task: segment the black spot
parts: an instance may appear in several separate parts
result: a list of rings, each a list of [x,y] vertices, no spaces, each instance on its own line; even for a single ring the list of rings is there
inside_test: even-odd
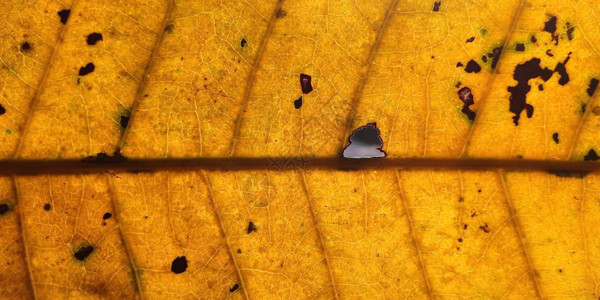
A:
[[[88,35],[86,41],[88,45],[94,45],[99,41],[103,40],[103,37],[101,33],[95,33],[95,32]]]
[[[507,89],[510,94],[510,106],[509,111],[514,113],[513,122],[517,127],[522,110],[526,110],[528,116],[533,116],[533,106],[526,103],[526,97],[531,88],[528,80],[540,77],[545,81],[549,80],[553,73],[552,71],[547,68],[541,68],[540,65],[541,60],[538,58],[533,58],[524,63],[519,64],[515,67],[513,77],[518,83],[514,86],[509,86]]]
[[[554,54],[552,54],[551,49],[549,49],[545,52],[546,54],[546,55],[550,57],[554,57]]]
[[[229,289],[230,293],[232,293],[239,289],[239,284],[235,283],[237,284],[235,284]]]
[[[103,220],[106,220],[112,217],[112,214],[110,212],[106,212],[103,216],[103,218],[102,216]]]
[[[2,115],[6,113],[6,109],[0,104],[0,115]]]
[[[537,41],[536,37],[533,35],[532,35],[530,39],[530,40],[532,43],[536,43]]]
[[[44,210],[46,211],[50,211],[52,207],[51,208],[51,204],[47,203],[45,203],[43,207]]]
[[[595,161],[600,160],[600,156],[598,156],[598,155],[594,149],[590,149],[586,155],[584,157],[584,161]]]
[[[177,256],[172,262],[171,267],[171,271],[176,274],[179,274],[185,272],[188,266],[188,264],[187,260],[185,256]]]
[[[166,25],[164,29],[164,32],[169,33],[169,34],[173,32],[175,26],[173,25],[175,24],[170,23]]]
[[[555,35],[556,29],[557,16],[551,16],[551,18],[547,21],[545,22],[543,31],[549,32],[552,36],[552,40],[555,41],[556,46],[558,43],[558,37],[559,36]]]
[[[583,171],[574,171],[554,170],[548,170],[547,173],[554,175],[558,177],[562,177],[579,178],[583,178],[591,172]]]
[[[438,12],[441,5],[441,1],[437,1],[435,2],[434,3],[433,10],[434,12]]]
[[[96,66],[92,63],[88,63],[86,66],[82,67],[80,67],[79,72],[79,76],[84,76],[94,71],[95,67]]]
[[[237,253],[240,254],[242,253],[242,250],[241,249],[237,249]]]
[[[287,12],[286,11],[282,9],[278,9],[276,13],[276,18],[284,18],[287,14]]]
[[[249,234],[253,232],[257,231],[257,229],[252,221],[251,220],[248,224],[247,230],[247,234]]]
[[[463,242],[463,238],[458,238],[458,242],[462,242],[461,243]]]
[[[567,29],[566,31],[568,40],[571,41],[573,38],[573,34],[575,27],[571,25],[568,21],[566,24]]]
[[[495,69],[500,58],[500,56],[502,52],[502,46],[501,46],[494,48],[492,51],[492,59],[491,68],[494,69]]]
[[[592,78],[589,83],[588,87],[586,91],[588,95],[588,96],[592,97],[594,95],[595,91],[598,86],[599,82],[599,80],[595,78]]]
[[[344,149],[342,154],[344,158],[366,158],[385,157],[386,153],[382,150],[383,142],[380,136],[380,132],[375,123],[370,123],[360,127],[353,132],[349,139],[349,145]]]
[[[474,36],[470,37],[470,38],[466,40],[466,43],[470,43],[474,41],[475,39],[475,37]]]
[[[481,67],[480,66],[476,61],[472,60],[470,60],[467,64],[465,68],[465,71],[468,73],[478,73],[481,71]]]
[[[471,110],[470,106],[474,104],[474,99],[472,94],[470,88],[466,87],[462,87],[458,92],[459,99],[463,102],[463,106],[461,112],[464,113],[472,122],[475,118],[476,114],[475,112]]]
[[[120,149],[117,149],[112,156],[104,152],[100,152],[95,155],[90,155],[80,160],[83,162],[96,164],[115,163],[125,162],[128,159],[120,153]]]
[[[555,143],[558,144],[559,144],[559,133],[556,132],[552,134],[552,138]]]
[[[69,9],[64,9],[60,11],[59,10],[58,14],[60,18],[60,22],[65,25],[69,17],[71,10]]]
[[[304,94],[306,94],[310,93],[313,89],[311,82],[311,76],[309,75],[304,74],[300,74],[300,81],[303,95]]]
[[[538,86],[538,90],[541,91],[545,90],[544,89],[543,84],[539,84]]]
[[[568,55],[563,62],[557,64],[554,71],[558,73],[560,77],[558,83],[563,86],[568,83],[570,79],[565,66],[567,62],[568,62],[570,58],[571,53],[570,51]]]
[[[294,106],[296,109],[300,109],[303,103],[302,100],[303,100],[302,97],[300,97],[294,101]]]
[[[0,215],[4,215],[5,214],[10,210],[10,206],[7,204],[6,203],[2,203],[1,205],[0,203]]]
[[[582,114],[584,114],[587,108],[587,104],[583,103],[581,104],[581,108],[580,110]]]
[[[485,55],[481,57],[481,59],[483,62],[487,62],[488,58],[487,60],[487,55],[486,57]]]
[[[82,246],[78,251],[74,253],[74,257],[78,260],[82,261],[86,259],[94,250],[94,247],[90,245],[86,245],[88,246]]]
[[[525,45],[522,43],[517,43],[515,47],[515,50],[518,51],[522,52],[525,51]]]
[[[130,116],[128,115],[121,115],[120,118],[120,126],[124,129],[126,128],[130,119]]]
[[[32,48],[31,44],[30,44],[26,41],[21,44],[20,48],[22,52],[29,52]]]
[[[247,44],[247,40],[244,38],[242,38],[240,42],[240,45],[242,48],[246,46]]]
[[[456,67],[461,67],[464,65],[460,62],[457,62]]]

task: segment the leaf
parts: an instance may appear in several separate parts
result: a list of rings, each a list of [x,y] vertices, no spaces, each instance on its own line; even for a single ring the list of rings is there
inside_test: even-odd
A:
[[[531,160],[593,161],[598,159],[598,73],[595,69],[599,46],[595,17],[600,9],[596,1],[378,1],[374,2],[338,1],[137,1],[71,2],[7,0],[1,4],[0,77],[0,124],[4,129],[1,157],[19,165],[51,160],[61,164],[65,172],[76,167],[70,159],[84,159],[82,163],[116,165],[127,159],[218,158],[224,162],[220,170],[174,171],[175,163],[160,172],[127,171],[70,175],[24,174],[15,168],[13,177],[0,177],[0,298],[315,298],[501,298],[536,298],[557,297],[598,298],[598,244],[593,229],[598,222],[598,173],[567,170],[445,170],[392,167],[345,169],[310,167],[311,160],[340,158],[354,130],[370,123],[377,127],[387,158],[514,159],[527,167]],[[231,159],[268,158],[270,163],[255,165],[252,170],[230,170]]]

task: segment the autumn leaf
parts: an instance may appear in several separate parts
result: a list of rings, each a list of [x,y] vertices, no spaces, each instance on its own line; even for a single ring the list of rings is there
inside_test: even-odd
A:
[[[600,32],[597,27],[600,4],[594,0],[406,1],[397,0],[332,2],[311,0],[225,1],[160,0],[150,1],[35,1],[5,0],[0,5],[0,128],[3,132],[0,150],[0,263],[0,299],[25,299],[320,298],[599,298],[600,242],[593,230],[600,220],[598,164],[600,112],[598,103]]]

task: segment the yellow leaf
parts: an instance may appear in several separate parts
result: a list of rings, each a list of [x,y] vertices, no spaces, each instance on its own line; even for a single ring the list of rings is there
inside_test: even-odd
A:
[[[0,178],[0,299],[33,299],[312,298],[328,299],[351,298],[598,298],[599,240],[593,232],[598,220],[598,171],[600,108],[596,103],[600,31],[596,27],[600,6],[595,0],[422,1],[416,0],[349,1],[283,0],[218,1],[214,0],[95,1],[6,0],[0,4],[0,129],[3,133],[1,151]],[[422,168],[391,163],[434,161],[435,157],[459,160],[478,158],[515,159],[491,167],[483,159],[474,170]],[[338,160],[350,143],[388,157],[362,161]],[[177,158],[218,159],[222,167],[180,171]],[[163,159],[162,171],[147,172],[139,159]],[[75,169],[106,164],[106,172],[72,174]],[[49,161],[61,166],[47,174],[25,170],[40,170]],[[365,147],[358,135],[376,132]],[[569,170],[549,167],[559,159]],[[230,164],[244,161],[247,171]],[[516,171],[504,165],[523,166]]]

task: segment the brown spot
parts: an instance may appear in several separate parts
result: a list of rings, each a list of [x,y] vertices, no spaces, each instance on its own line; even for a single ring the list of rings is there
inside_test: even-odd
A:
[[[600,160],[600,156],[598,156],[598,155],[594,149],[590,149],[586,155],[584,157],[584,161],[596,161]]]
[[[573,38],[573,33],[575,29],[575,27],[571,25],[568,21],[566,24],[567,29],[566,31],[568,40],[571,41]]]
[[[85,245],[87,246],[82,246],[79,250],[74,253],[74,257],[78,260],[83,261],[94,251],[94,247],[90,245]]]
[[[313,89],[311,81],[312,79],[310,75],[305,74],[301,73],[303,74],[300,74],[300,80],[302,92],[303,94],[307,94],[314,90]]]
[[[471,110],[470,106],[474,104],[474,99],[472,94],[470,88],[466,87],[463,87],[458,91],[458,95],[459,99],[463,102],[463,106],[461,110],[462,114],[463,113],[472,121],[476,118],[476,113],[472,110]]]
[[[243,49],[247,44],[247,40],[244,38],[242,38],[240,42],[240,45]]]
[[[515,50],[521,52],[525,51],[525,45],[522,43],[517,43],[515,47]]]
[[[80,67],[79,72],[79,76],[84,76],[94,71],[95,70],[95,66],[94,64],[90,62],[91,63],[86,64],[86,66],[82,67]]]
[[[302,97],[300,97],[294,101],[294,106],[296,109],[300,109],[301,108],[303,103],[302,100],[303,100]]]
[[[552,134],[552,138],[555,143],[558,144],[559,144],[559,133],[556,132]]]
[[[278,9],[276,13],[276,18],[280,19],[285,17],[287,14],[287,12],[286,11],[282,9]]]
[[[10,210],[10,206],[7,204],[6,203],[2,203],[1,205],[0,203],[0,215],[4,215],[5,214]]]
[[[239,289],[239,283],[238,285],[237,283],[233,285],[229,290],[230,293],[232,293]]]
[[[173,32],[175,25],[171,23],[170,23],[165,26],[164,31],[169,34]]]
[[[474,36],[470,37],[470,38],[466,40],[466,43],[470,43],[474,41],[475,39],[475,37]]]
[[[248,224],[247,230],[247,234],[249,234],[253,232],[257,231],[257,228],[256,228],[254,223],[251,220]]]
[[[45,203],[43,207],[44,210],[46,211],[50,211],[52,207],[51,204],[47,203]]]
[[[490,231],[489,225],[486,223],[484,225],[480,225],[479,228],[479,229],[486,233],[489,233]]]
[[[600,81],[596,78],[592,78],[590,81],[587,89],[586,92],[590,98],[591,97],[594,95],[594,94],[598,86],[599,82]]]
[[[103,217],[103,220],[106,220],[111,218],[112,216],[113,215],[109,212],[107,212],[103,215],[102,219]]]
[[[26,41],[21,44],[20,48],[22,52],[29,52],[32,48],[31,44],[28,42]]]
[[[441,1],[435,1],[434,4],[433,8],[433,12],[438,12],[440,8],[441,4]]]
[[[555,16],[551,16],[549,20],[545,22],[544,26],[543,31],[550,33],[552,36],[552,40],[555,41],[555,45],[559,44],[558,43],[558,37],[555,33],[557,28],[556,25],[557,21],[557,17]]]

